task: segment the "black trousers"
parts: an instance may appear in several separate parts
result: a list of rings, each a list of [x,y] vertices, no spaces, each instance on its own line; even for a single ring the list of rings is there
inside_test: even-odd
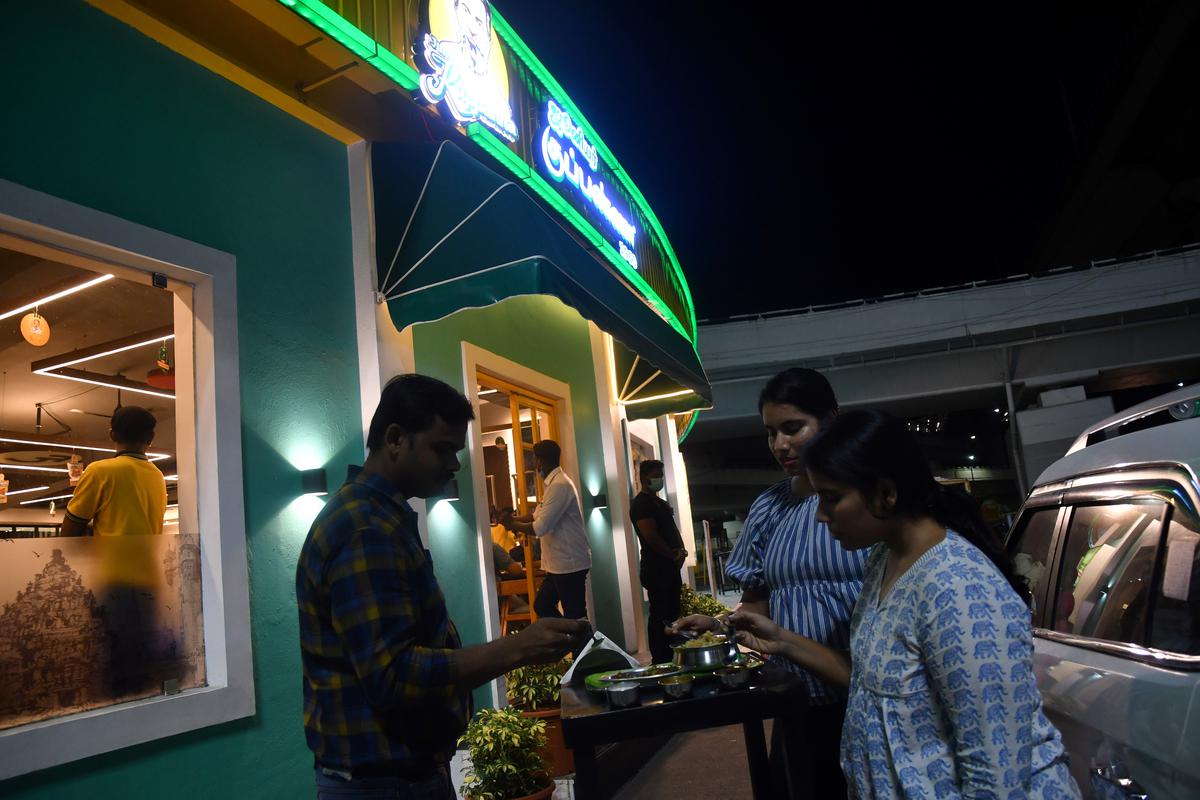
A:
[[[680,617],[680,592],[682,580],[677,570],[669,572],[664,570],[643,570],[641,577],[642,583],[647,592],[649,603],[647,627],[647,638],[653,664],[673,662],[673,654],[664,629]]]
[[[829,798],[846,798],[847,790],[840,764],[840,748],[842,727],[847,704],[840,702],[834,704],[812,707],[802,715],[775,719],[773,723],[770,762],[775,797],[797,800],[825,800]],[[786,759],[783,745],[786,740]]]
[[[577,619],[587,618],[585,581],[589,570],[585,569],[580,571],[569,573],[548,573],[537,593],[533,607],[538,617]],[[557,608],[561,601],[562,612]]]

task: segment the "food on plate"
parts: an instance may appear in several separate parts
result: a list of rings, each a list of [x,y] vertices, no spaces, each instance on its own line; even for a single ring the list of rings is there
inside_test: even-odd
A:
[[[711,631],[706,631],[694,639],[685,642],[682,646],[686,648],[694,648],[725,644],[728,638],[722,634],[716,634]]]
[[[642,668],[615,673],[607,677],[608,680],[619,681],[623,681],[660,675],[676,672],[679,668],[672,664],[661,664]]]

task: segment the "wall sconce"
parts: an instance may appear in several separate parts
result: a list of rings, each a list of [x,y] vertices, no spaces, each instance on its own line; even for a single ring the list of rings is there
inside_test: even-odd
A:
[[[440,493],[434,498],[435,502],[446,501],[456,501],[460,499],[458,479],[450,479],[445,485]]]
[[[326,471],[323,467],[315,469],[304,470],[300,471],[302,492],[305,495],[328,495]]]
[[[601,493],[592,496],[592,501],[593,509],[602,509],[608,507],[608,499],[606,493]]]

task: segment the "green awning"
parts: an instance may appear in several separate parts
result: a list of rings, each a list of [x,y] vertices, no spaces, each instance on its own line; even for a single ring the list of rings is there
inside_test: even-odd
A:
[[[517,185],[503,178],[448,141],[440,144],[378,143],[371,146],[376,244],[381,290],[397,328],[440,319],[462,309],[487,306],[518,295],[553,295],[613,336],[617,343],[618,387],[630,418],[641,418],[711,406],[711,388],[692,343],[668,323],[629,284],[587,249]]]

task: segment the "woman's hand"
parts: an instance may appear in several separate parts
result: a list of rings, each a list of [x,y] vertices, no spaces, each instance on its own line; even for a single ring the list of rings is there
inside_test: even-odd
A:
[[[721,622],[713,617],[701,614],[694,614],[679,619],[668,628],[669,633],[674,634],[689,632],[699,634],[708,631],[718,631],[722,626]]]
[[[737,637],[739,643],[764,654],[772,654],[779,653],[784,645],[785,632],[779,625],[764,615],[745,610],[737,610],[730,615],[728,619],[738,630]]]

